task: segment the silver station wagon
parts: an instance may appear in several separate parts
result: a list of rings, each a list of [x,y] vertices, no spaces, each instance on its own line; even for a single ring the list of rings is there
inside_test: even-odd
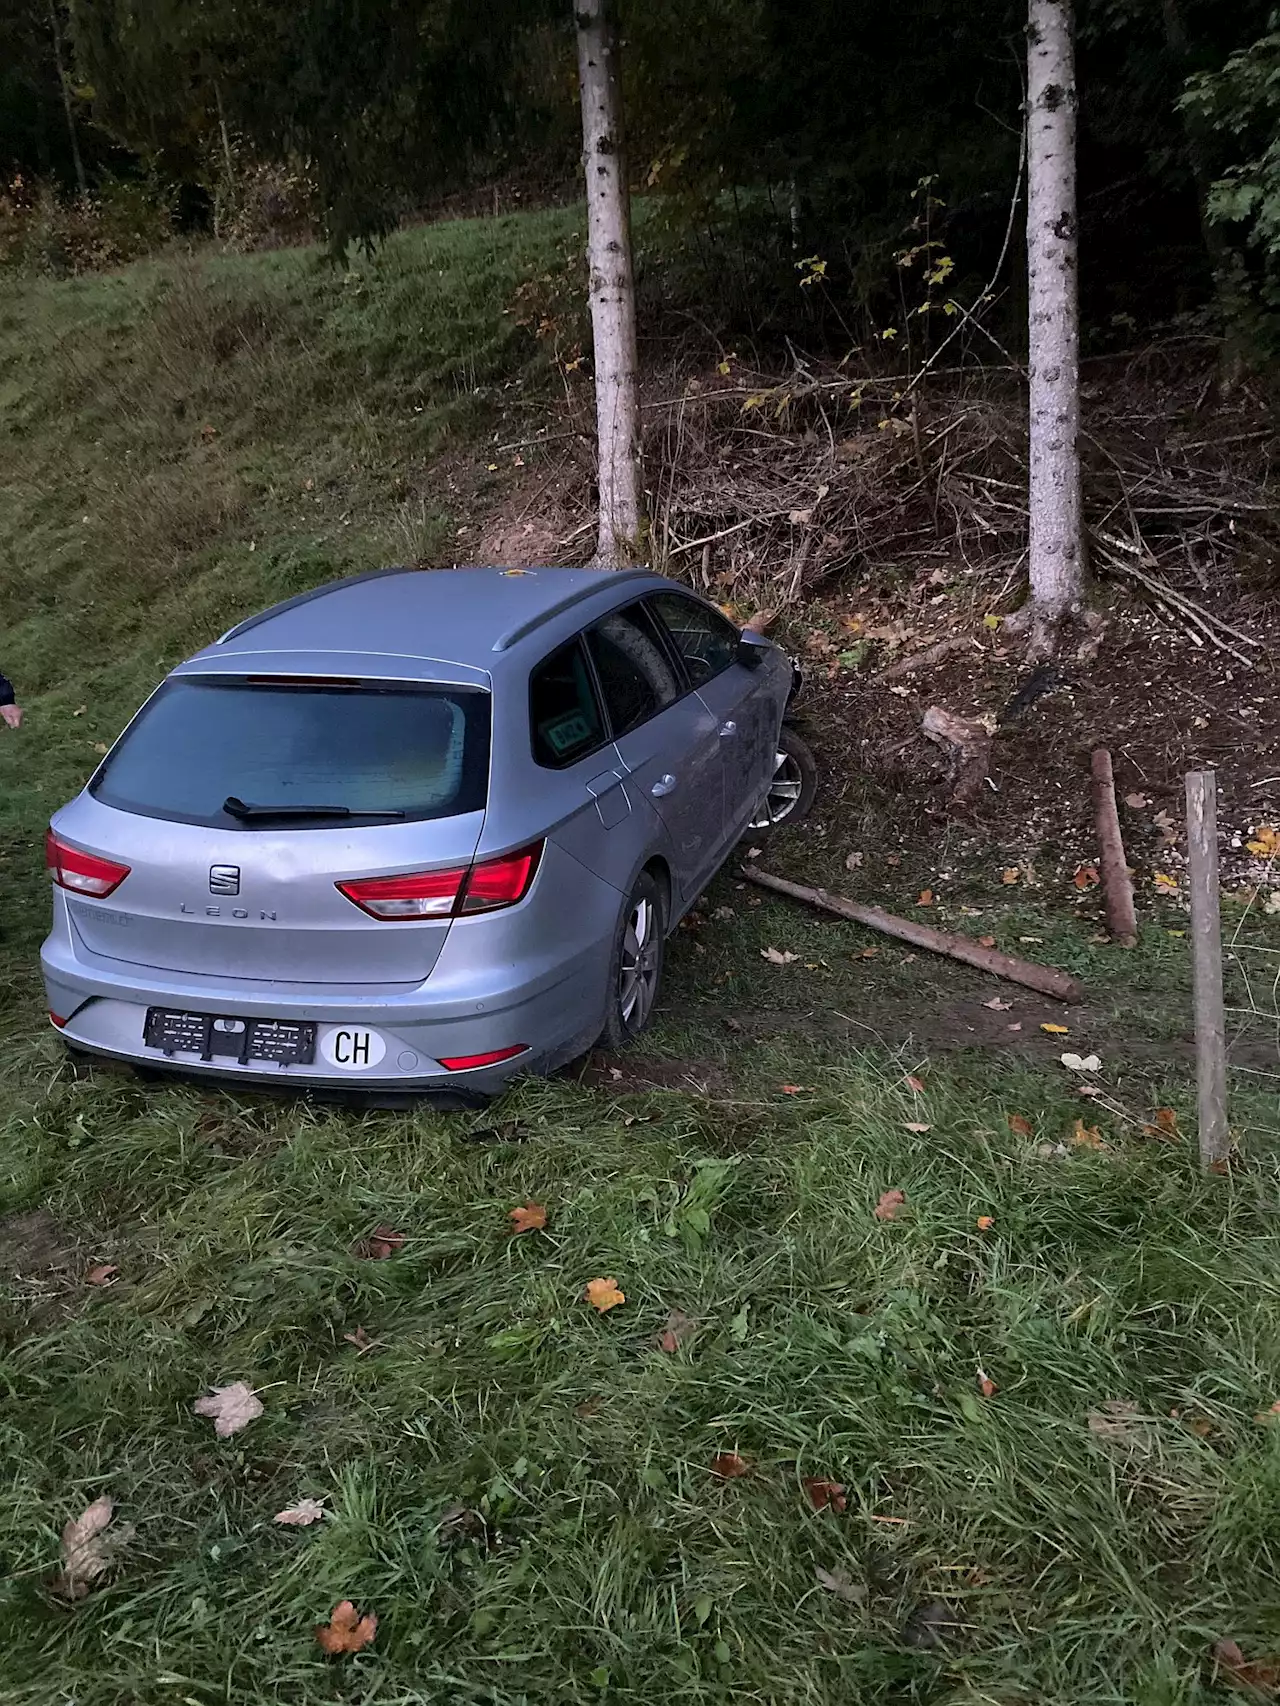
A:
[[[136,716],[82,793],[54,816],[47,843],[55,912],[42,957],[51,1019],[77,1052],[238,1082],[485,1097],[519,1073],[552,1070],[600,1042],[617,1047],[640,1031],[654,1010],[666,938],[749,826],[799,815],[811,793],[811,760],[782,724],[795,673],[785,654],[673,582],[644,570],[388,570],[327,585],[247,620],[174,670]]]

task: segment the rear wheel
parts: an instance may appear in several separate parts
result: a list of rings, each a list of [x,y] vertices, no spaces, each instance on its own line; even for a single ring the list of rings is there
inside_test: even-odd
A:
[[[612,1050],[625,1046],[646,1027],[654,1011],[663,965],[667,915],[666,897],[662,885],[650,871],[640,874],[623,910],[616,935],[610,971],[608,1007],[601,1043]]]
[[[811,809],[817,791],[817,764],[811,749],[793,727],[783,724],[778,738],[774,776],[759,811],[749,827],[753,832],[760,833],[803,820]]]

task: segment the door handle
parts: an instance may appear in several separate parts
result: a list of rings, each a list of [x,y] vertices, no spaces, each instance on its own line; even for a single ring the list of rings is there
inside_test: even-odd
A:
[[[671,794],[677,786],[677,778],[669,774],[664,774],[650,787],[652,796],[660,798]]]
[[[721,725],[719,731],[720,739],[735,737],[737,733],[737,725],[735,721],[730,720]]]

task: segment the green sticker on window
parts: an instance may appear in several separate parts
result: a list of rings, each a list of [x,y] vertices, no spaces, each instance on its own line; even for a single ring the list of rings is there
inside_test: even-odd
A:
[[[594,733],[591,723],[580,713],[571,713],[563,718],[544,724],[541,733],[557,756],[562,756],[576,746],[591,741]]]

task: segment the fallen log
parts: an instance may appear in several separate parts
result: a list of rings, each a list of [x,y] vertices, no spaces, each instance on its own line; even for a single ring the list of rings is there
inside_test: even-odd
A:
[[[969,636],[956,635],[947,637],[922,651],[898,661],[871,678],[870,684],[877,687],[889,684],[917,671],[929,667],[955,652],[968,649],[972,646],[981,650]]]
[[[1063,972],[985,948],[971,938],[947,933],[820,889],[797,884],[750,866],[743,866],[741,874],[756,885],[802,901],[818,909],[878,931],[934,953],[949,957],[1029,988],[1059,1001],[1070,1002],[1081,998],[1080,986]]]
[[[1092,794],[1100,856],[1099,862],[1108,928],[1114,941],[1127,948],[1136,946],[1138,938],[1133,891],[1118,816],[1111,758],[1108,749],[1098,747],[1091,755]]]

